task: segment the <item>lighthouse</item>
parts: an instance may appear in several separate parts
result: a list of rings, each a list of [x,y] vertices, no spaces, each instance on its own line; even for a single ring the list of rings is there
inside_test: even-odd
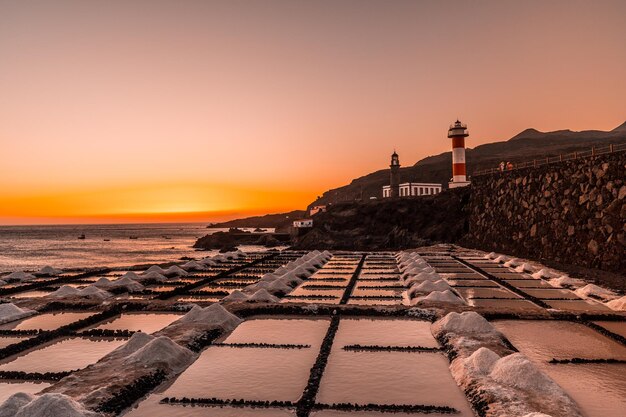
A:
[[[452,173],[453,175],[452,180],[449,184],[449,188],[465,187],[471,183],[467,179],[466,175],[465,146],[465,137],[469,136],[466,125],[457,120],[454,124],[450,125],[447,137],[452,139]]]
[[[389,196],[393,198],[399,196],[399,171],[400,165],[399,158],[398,154],[394,151],[391,157],[390,170],[390,191]]]

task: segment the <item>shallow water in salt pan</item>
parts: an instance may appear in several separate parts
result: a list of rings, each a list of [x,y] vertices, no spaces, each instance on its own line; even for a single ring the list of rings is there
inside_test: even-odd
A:
[[[153,333],[163,328],[182,317],[182,314],[164,313],[152,313],[150,314],[136,313],[124,314],[106,323],[97,326],[95,329],[124,330],[137,331],[141,331],[145,333]]]
[[[580,323],[552,320],[498,320],[491,323],[506,336],[512,344],[530,358],[542,362],[546,362],[553,358],[562,359],[569,359],[577,357],[591,359],[597,358],[604,359],[612,358],[617,359],[626,359],[626,347],[586,326]]]
[[[534,361],[568,393],[582,408],[588,417],[623,417],[626,407],[626,364],[550,364],[546,362],[552,358],[564,359],[578,357],[591,359],[596,358],[626,359],[626,348],[613,340],[579,323],[559,321],[538,321],[505,320],[492,322],[520,351]]]
[[[0,337],[0,349],[4,348],[10,345],[26,340],[33,336],[20,336],[16,337],[10,336],[4,336]]]
[[[41,314],[16,321],[0,325],[0,329],[5,330],[35,330],[39,329],[44,330],[54,330],[74,322],[88,317],[94,314],[93,312],[59,312],[57,313],[47,313]]]
[[[49,291],[45,291],[31,290],[33,291],[29,291],[13,294],[8,297],[18,299],[25,298],[40,298],[48,295],[52,293]]]
[[[290,319],[288,318],[280,319],[259,318],[248,320],[241,324],[224,340],[224,343],[256,343],[279,344],[291,344],[310,345],[318,349],[322,341],[330,323],[329,319]]]
[[[439,345],[432,335],[430,328],[430,322],[414,320],[382,319],[342,319],[333,343],[333,349],[340,349],[344,346],[353,344],[368,345],[393,346],[409,346],[438,347]]]
[[[399,305],[403,303],[403,299],[401,297],[395,298],[374,299],[372,298],[367,299],[367,298],[363,299],[353,298],[351,297],[348,301],[347,305]]]
[[[594,323],[599,325],[612,332],[626,338],[626,321],[619,322],[615,321],[595,321]]]
[[[50,386],[50,383],[38,382],[23,381],[18,382],[14,381],[2,381],[0,384],[0,403],[4,402],[7,398],[16,393],[21,392],[33,394],[37,393],[42,390]]]
[[[418,404],[444,406],[451,406],[461,411],[461,415],[473,415],[464,395],[454,381],[448,369],[448,360],[440,353],[374,352],[349,352],[341,350],[333,350],[320,385],[317,402],[329,404],[337,403],[380,404]]]
[[[421,413],[387,413],[372,411],[360,411],[356,412],[350,411],[323,410],[321,411],[314,411],[309,415],[312,417],[444,417],[459,416],[459,414],[450,414],[428,413],[427,414]],[[468,416],[473,414],[461,414],[461,416]]]
[[[237,348],[212,346],[203,351],[200,356],[173,384],[164,394],[168,396],[231,399],[298,401],[309,377],[309,371],[315,361],[318,350],[313,348],[297,349],[249,348]]]
[[[106,339],[84,338],[75,337],[62,340],[53,344],[29,352],[23,355],[19,356],[13,360],[0,366],[0,371],[48,372],[55,372],[70,371],[84,368],[90,364],[97,362],[99,359],[126,342],[126,340],[116,340]]]
[[[503,309],[508,311],[515,310],[527,311],[538,310],[542,310],[542,308],[531,302],[527,300],[521,299],[473,299],[469,301],[470,305],[478,307],[492,308]]]
[[[295,416],[295,411],[287,409],[273,408],[266,409],[262,408],[236,407],[212,407],[159,404],[159,400],[164,396],[161,395],[153,395],[123,416],[126,417],[144,417],[148,416],[153,417],[291,417]]]
[[[556,381],[581,407],[587,417],[624,417],[626,408],[626,364],[571,364],[567,365],[546,365],[544,369],[548,375]]]

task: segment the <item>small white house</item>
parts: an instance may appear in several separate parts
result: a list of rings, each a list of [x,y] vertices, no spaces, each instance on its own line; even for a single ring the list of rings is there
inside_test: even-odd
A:
[[[313,227],[313,220],[311,219],[301,219],[299,220],[295,220],[293,223],[293,227],[296,228],[309,228]]]
[[[399,197],[410,197],[428,195],[432,195],[439,194],[442,190],[442,185],[434,183],[414,183],[408,182],[406,183],[399,184]],[[388,198],[391,194],[391,188],[388,184],[387,186],[383,186],[383,198]]]

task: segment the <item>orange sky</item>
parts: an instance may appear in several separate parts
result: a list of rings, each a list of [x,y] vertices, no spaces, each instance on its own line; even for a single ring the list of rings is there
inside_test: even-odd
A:
[[[0,224],[188,220],[213,220],[242,215],[302,208],[323,191],[388,165],[388,156],[395,146],[404,165],[450,148],[446,133],[448,124],[458,117],[470,125],[469,146],[508,138],[530,126],[544,131],[568,128],[609,130],[626,121],[625,1],[385,1],[381,0],[169,1],[0,1]]]

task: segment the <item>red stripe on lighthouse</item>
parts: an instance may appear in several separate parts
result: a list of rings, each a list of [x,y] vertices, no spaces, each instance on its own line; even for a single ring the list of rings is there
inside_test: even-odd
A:
[[[464,148],[464,137],[462,136],[455,136],[453,137],[452,138],[452,147],[455,148]]]
[[[452,172],[453,170],[453,176],[464,175],[466,175],[466,167],[464,163],[453,163],[453,167]]]

